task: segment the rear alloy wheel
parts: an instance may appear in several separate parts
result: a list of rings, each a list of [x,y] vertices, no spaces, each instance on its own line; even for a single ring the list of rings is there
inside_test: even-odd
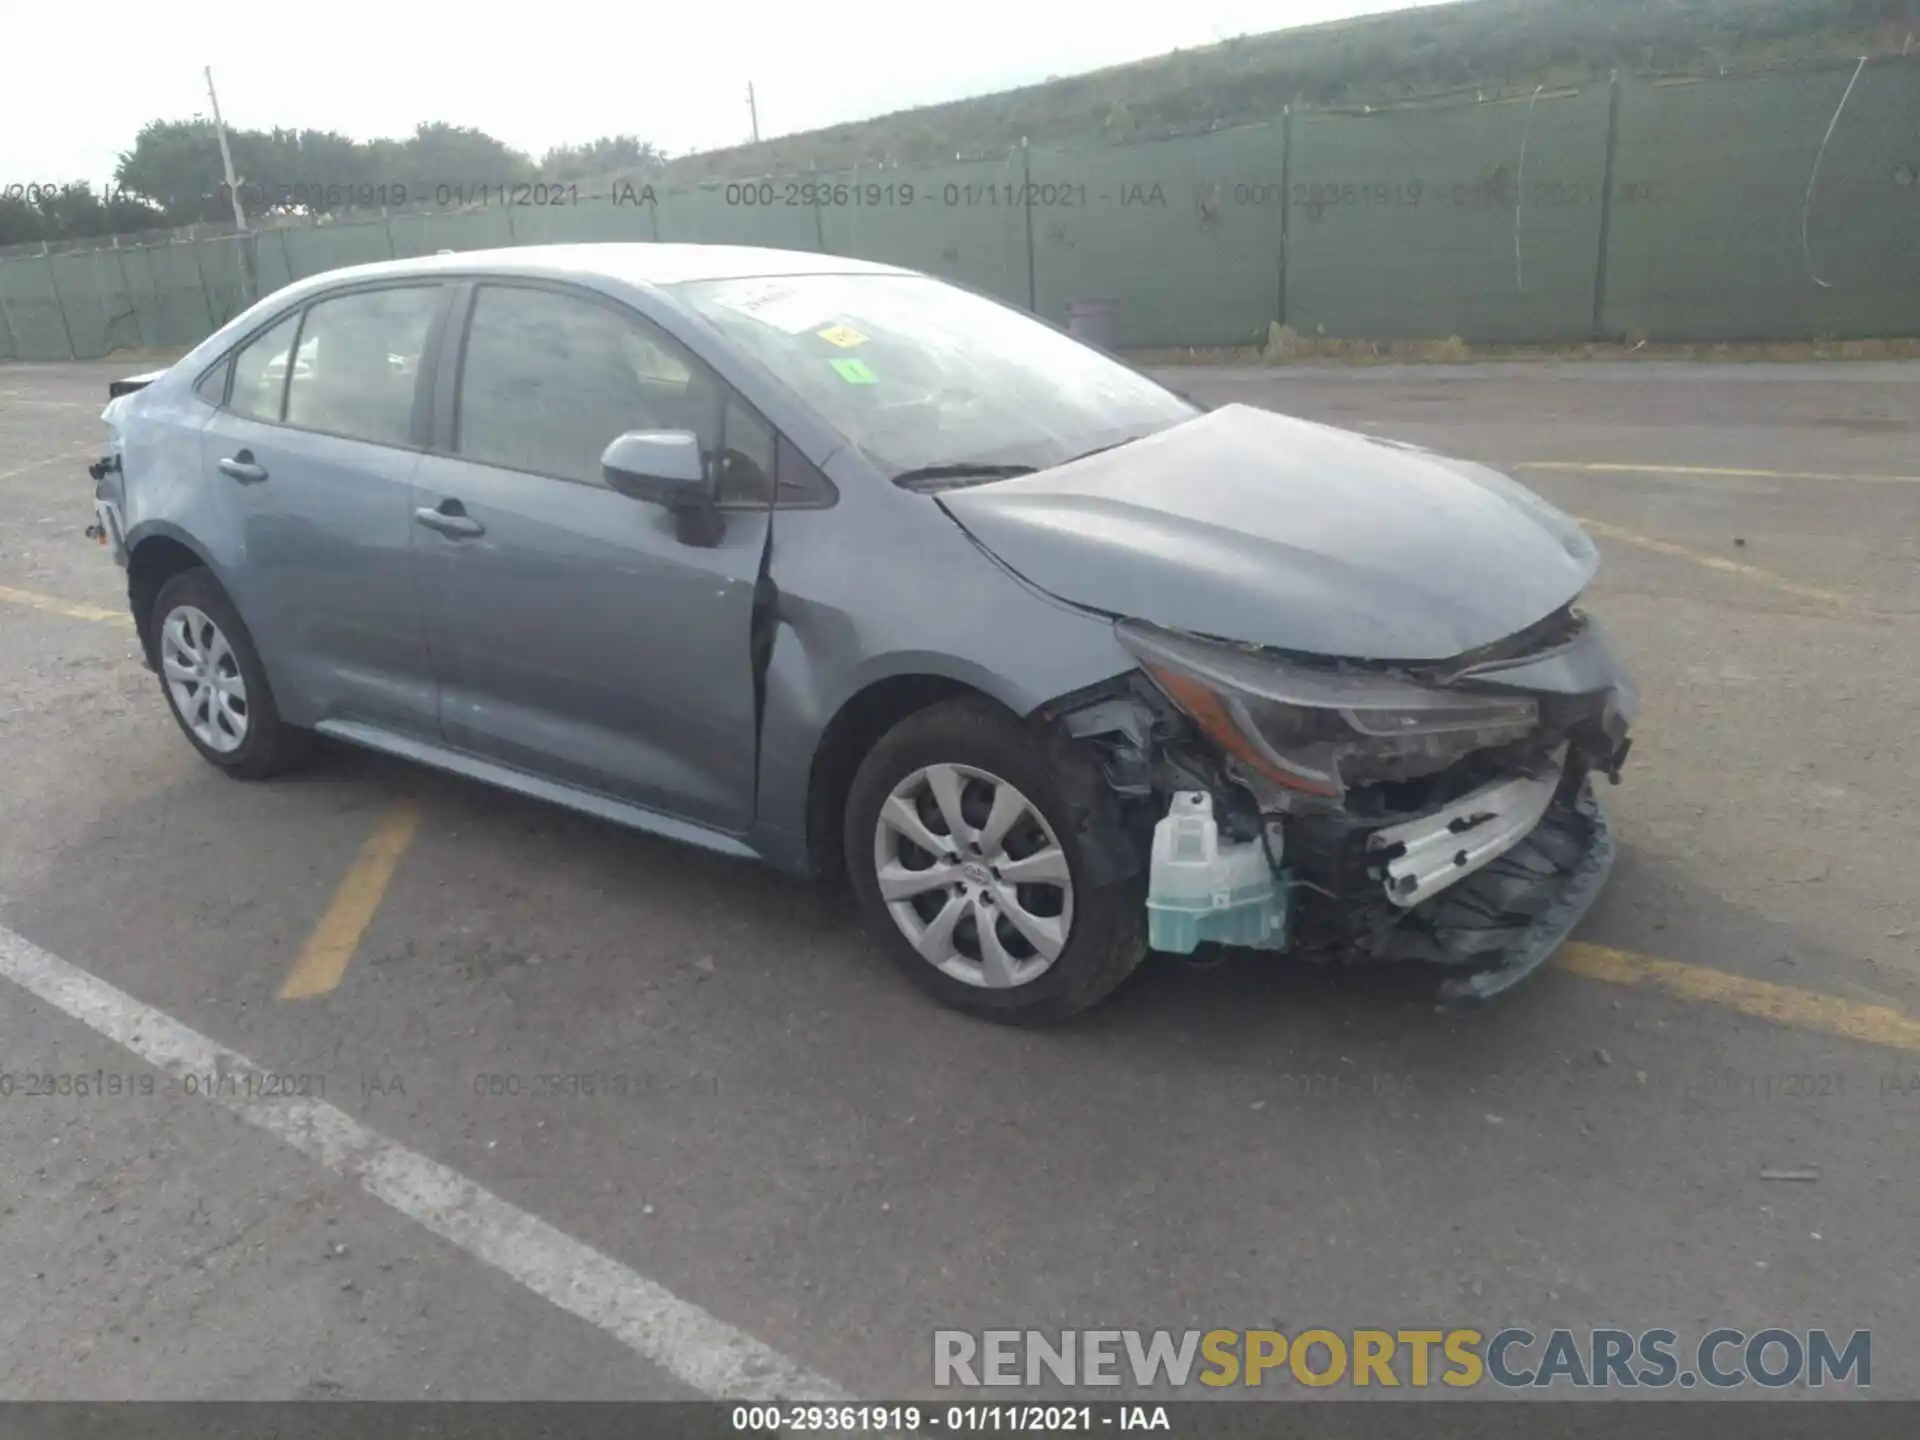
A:
[[[956,1009],[1008,1023],[1042,1023],[1062,1019],[1104,998],[1138,963],[1144,953],[1142,897],[1131,882],[1094,887],[1046,748],[1011,716],[980,700],[946,702],[909,717],[883,738],[862,764],[849,794],[844,842],[854,888],[871,924],[910,979]]]
[[[221,770],[241,778],[265,778],[285,768],[306,753],[311,736],[281,721],[252,637],[210,571],[196,567],[173,576],[162,587],[152,610],[153,661],[174,718],[202,756]]]
[[[248,726],[247,688],[229,640],[205,613],[191,605],[181,605],[166,616],[160,635],[161,670],[176,712],[194,738],[219,754],[232,754],[245,742]]]

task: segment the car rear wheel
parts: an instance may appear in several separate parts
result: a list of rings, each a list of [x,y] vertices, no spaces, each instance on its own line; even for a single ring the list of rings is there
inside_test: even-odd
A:
[[[863,912],[892,957],[914,982],[954,1008],[997,1021],[1027,1024],[1055,1022],[1097,1003],[1121,983],[1145,955],[1142,897],[1133,883],[1094,884],[1046,747],[1008,715],[979,700],[945,702],[909,717],[882,738],[861,764],[848,797],[844,842],[850,876]]]
[[[153,658],[169,707],[183,732],[206,761],[238,778],[265,778],[284,769],[306,754],[311,736],[281,721],[264,670],[249,633],[211,572],[195,567],[173,576],[162,586],[152,611]]]

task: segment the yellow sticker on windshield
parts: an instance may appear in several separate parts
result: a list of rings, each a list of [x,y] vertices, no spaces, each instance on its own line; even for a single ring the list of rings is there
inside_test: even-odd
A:
[[[854,348],[866,342],[868,337],[850,326],[842,325],[836,325],[816,332],[819,337],[840,348]]]
[[[877,384],[877,375],[860,359],[837,359],[829,362],[842,379],[851,384]]]

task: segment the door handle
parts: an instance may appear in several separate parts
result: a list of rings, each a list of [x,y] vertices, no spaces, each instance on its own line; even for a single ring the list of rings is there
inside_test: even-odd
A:
[[[450,537],[475,537],[485,533],[485,527],[481,522],[466,514],[458,500],[447,500],[439,507],[420,507],[414,511],[416,523]]]
[[[216,465],[222,473],[243,484],[259,483],[268,479],[268,471],[256,462],[250,450],[242,449],[234,456],[220,459]]]

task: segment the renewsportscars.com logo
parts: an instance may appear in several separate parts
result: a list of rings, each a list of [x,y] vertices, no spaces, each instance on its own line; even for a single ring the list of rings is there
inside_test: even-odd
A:
[[[1831,1381],[1871,1386],[1871,1331],[1855,1330],[1838,1346],[1827,1330],[1713,1328],[1688,1347],[1673,1330],[1555,1329],[1542,1335],[1512,1326],[1487,1335],[1477,1329],[1308,1329],[1291,1336],[1272,1330],[935,1331],[933,1384],[937,1387],[1135,1386],[1257,1387],[1283,1384],[1400,1388],[1499,1386],[1505,1388],[1646,1388],[1823,1387]]]

